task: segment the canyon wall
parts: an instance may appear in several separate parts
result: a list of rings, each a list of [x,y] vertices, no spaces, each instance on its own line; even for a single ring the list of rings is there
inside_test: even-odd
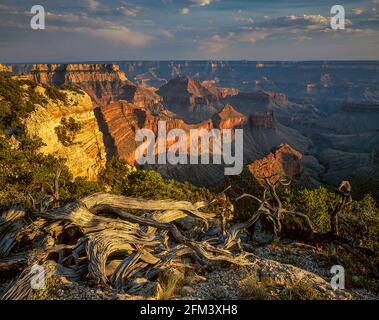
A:
[[[12,66],[8,66],[1,64],[0,65],[0,72],[11,73],[12,71]]]
[[[45,93],[45,88],[41,86],[37,86],[35,90],[46,98],[47,102],[45,105],[37,105],[35,111],[30,114],[25,120],[26,133],[31,137],[36,136],[42,139],[45,146],[41,147],[40,151],[45,154],[49,154],[66,159],[66,163],[74,177],[84,177],[96,181],[99,171],[105,167],[106,161],[105,147],[103,143],[103,136],[99,129],[92,102],[90,98],[87,94],[69,90],[60,90],[67,95],[67,103],[59,100],[51,100]],[[56,128],[60,126],[63,118],[67,119],[72,117],[81,127],[71,145],[64,145],[58,138]]]

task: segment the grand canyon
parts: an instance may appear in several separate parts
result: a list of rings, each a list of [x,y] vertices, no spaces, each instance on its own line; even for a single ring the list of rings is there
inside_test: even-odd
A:
[[[101,282],[131,296],[162,297],[164,290],[155,277],[141,270],[160,271],[160,263],[166,277],[176,277],[179,271],[171,271],[181,255],[170,258],[156,249],[154,241],[166,241],[163,234],[155,235],[153,229],[161,227],[172,234],[176,242],[181,240],[169,224],[175,220],[189,235],[191,230],[202,230],[190,245],[200,260],[228,261],[240,267],[248,263],[243,255],[229,256],[231,247],[240,243],[239,234],[243,232],[242,249],[260,255],[263,247],[252,248],[252,243],[270,235],[277,241],[280,235],[286,238],[297,237],[314,245],[329,242],[349,247],[348,253],[362,258],[363,252],[372,254],[359,263],[372,265],[375,275],[376,243],[365,251],[358,251],[368,243],[358,240],[347,240],[335,232],[334,218],[353,197],[355,207],[359,201],[379,201],[379,61],[278,62],[262,61],[111,61],[98,63],[16,64],[0,65],[1,80],[5,88],[0,93],[0,101],[4,108],[4,119],[12,119],[13,95],[6,95],[5,90],[16,90],[23,101],[31,102],[32,108],[20,118],[18,126],[5,122],[2,135],[11,150],[19,150],[23,144],[21,129],[29,139],[39,139],[42,143],[32,152],[63,159],[68,171],[52,171],[52,182],[46,187],[37,184],[40,199],[29,189],[21,199],[15,189],[0,196],[4,212],[0,225],[0,269],[9,273],[25,266],[26,260],[20,242],[28,225],[22,220],[26,213],[14,204],[32,199],[34,213],[38,202],[41,214],[33,226],[50,221],[69,221],[60,227],[51,222],[45,232],[59,245],[72,248],[74,242],[62,239],[86,237],[86,252],[101,251],[98,263],[83,255],[84,242],[75,244],[73,252],[54,266],[68,279],[70,270],[78,275],[87,272]],[[224,176],[225,164],[175,165],[170,164],[140,165],[136,163],[136,131],[145,128],[158,133],[158,121],[165,121],[168,129],[183,129],[190,140],[190,129],[243,129],[243,172],[236,176]],[[138,172],[156,172],[165,181],[204,191],[184,191],[190,194],[212,194],[224,204],[220,221],[215,222],[214,229],[204,230],[194,220],[206,220],[213,217],[208,211],[200,212],[200,202],[184,204],[185,195],[176,196],[172,185],[162,197],[143,199],[143,191],[132,193],[131,188],[139,186]],[[268,261],[259,259],[260,270],[266,275],[277,272],[284,282],[306,277],[317,290],[317,296],[326,299],[348,299],[360,297],[360,290],[332,291],[325,279],[325,274],[319,274],[302,259],[295,260],[296,266],[280,271],[280,264],[291,264],[281,248],[266,243]],[[325,210],[315,206],[308,212],[298,213],[305,200],[296,201],[287,193],[304,195],[301,190],[314,190],[317,202],[326,194],[339,203],[322,216],[330,230],[325,225],[305,236],[295,227],[300,222],[280,222],[280,215],[312,219],[312,210]],[[93,184],[93,192],[80,194],[87,197],[71,207],[60,208],[65,202],[61,179],[65,174],[70,175],[64,188],[74,181]],[[205,289],[200,275],[193,283],[184,285],[181,295],[207,299],[241,297],[241,292],[215,293]],[[149,219],[134,218],[120,210],[125,208],[133,210],[154,210]],[[291,242],[291,249],[311,256],[313,267],[321,253],[315,249],[307,250]],[[216,271],[208,274],[208,285],[222,291]],[[18,296],[18,286],[5,290],[4,298],[24,298],[32,292]],[[224,242],[217,247],[204,237],[218,233]],[[125,218],[125,225],[100,213],[105,210]],[[108,234],[97,229],[96,224],[106,223],[113,231]],[[108,168],[115,161],[123,166],[121,178],[116,175],[117,166]],[[253,208],[245,194],[258,200],[259,208]],[[123,200],[120,195],[109,196],[94,191],[119,193],[130,197]],[[149,227],[141,235],[135,226],[139,222]],[[128,171],[137,180],[122,182]],[[365,298],[375,296],[374,284],[366,293]],[[108,259],[121,254],[120,250],[129,254],[124,259]],[[271,293],[271,298],[283,297],[289,288],[280,293]],[[273,231],[264,230],[271,218],[274,225]],[[29,240],[34,243],[43,235],[35,233]],[[127,236],[120,236],[116,230],[127,230]],[[74,183],[70,191],[83,188]],[[146,180],[146,188],[156,182]],[[182,202],[163,202],[171,198]],[[46,198],[50,185],[53,194]],[[107,247],[111,237],[114,248]],[[122,185],[123,189],[115,190],[115,185]],[[55,239],[54,233],[61,234],[59,240]],[[66,195],[68,201],[79,201]],[[133,240],[139,243],[135,252]],[[233,226],[237,219],[245,221]],[[373,237],[379,236],[374,228]],[[360,220],[353,214],[356,224]],[[289,198],[280,200],[278,195]]]
[[[379,196],[375,187],[379,182],[377,155],[379,144],[379,103],[378,80],[379,65],[375,62],[278,62],[178,61],[164,62],[124,62],[101,64],[11,65],[17,77],[55,86],[72,85],[82,89],[91,97],[93,108],[107,153],[108,158],[114,156],[128,161],[131,166],[135,164],[134,153],[136,146],[134,134],[140,128],[150,128],[156,131],[158,118],[167,121],[169,129],[182,128],[188,132],[190,128],[244,128],[244,159],[246,165],[263,157],[282,144],[287,144],[302,153],[303,172],[311,184],[337,187],[340,181],[349,180],[358,196],[371,192],[375,197]],[[223,171],[218,165],[204,170],[201,166],[174,168],[167,165],[153,168],[167,177],[191,182],[197,185],[216,188],[223,184]]]

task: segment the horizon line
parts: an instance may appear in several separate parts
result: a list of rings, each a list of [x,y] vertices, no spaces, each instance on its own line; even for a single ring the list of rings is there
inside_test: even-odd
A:
[[[377,59],[312,59],[308,60],[296,59],[285,59],[281,60],[277,59],[271,60],[229,59],[154,59],[131,59],[119,60],[115,59],[103,60],[66,60],[28,61],[6,62],[0,62],[0,64],[6,65],[15,64],[71,64],[94,63],[108,63],[131,62],[260,62],[264,63],[281,62],[301,63],[302,62],[379,62],[379,58]]]

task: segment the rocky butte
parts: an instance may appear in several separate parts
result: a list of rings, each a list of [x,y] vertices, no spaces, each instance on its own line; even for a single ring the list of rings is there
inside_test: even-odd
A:
[[[260,194],[266,186],[264,177],[268,177],[272,183],[274,183],[282,179],[291,180],[293,185],[304,185],[309,182],[304,171],[304,157],[302,153],[287,144],[280,145],[263,158],[256,160],[251,163],[246,165],[244,170],[240,177],[225,177],[225,186],[232,185],[232,191],[234,195],[236,195],[247,192],[255,194]]]
[[[103,136],[99,128],[91,99],[86,93],[69,90],[61,90],[67,97],[66,101],[56,100],[50,98],[45,93],[46,88],[38,86],[34,89],[46,99],[46,103],[42,105],[36,105],[35,109],[25,120],[25,129],[27,134],[32,137],[35,136],[40,137],[45,145],[41,147],[40,151],[45,154],[49,154],[66,159],[66,163],[74,177],[84,177],[90,180],[96,180],[99,172],[105,167],[106,159],[105,147],[103,141]],[[56,128],[62,127],[62,119],[68,119],[71,118],[80,125],[80,129],[73,138],[72,143],[66,144],[58,138]]]
[[[223,104],[220,100],[218,93],[212,92],[205,87],[199,82],[188,77],[178,77],[170,80],[167,84],[160,87],[157,92],[162,98],[168,109],[187,121],[193,123],[200,122],[210,118],[214,114],[218,112],[223,106]]]
[[[7,65],[0,64],[0,72],[9,73],[11,73],[13,69],[12,66],[5,66]]]

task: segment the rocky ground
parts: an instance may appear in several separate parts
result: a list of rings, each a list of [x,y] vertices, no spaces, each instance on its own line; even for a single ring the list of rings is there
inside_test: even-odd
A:
[[[271,244],[259,247],[254,250],[254,254],[267,260],[252,267],[231,267],[227,265],[218,265],[201,269],[181,271],[177,270],[171,270],[169,282],[164,281],[150,288],[150,293],[140,291],[142,295],[131,295],[117,292],[111,289],[99,287],[95,284],[81,283],[73,283],[62,277],[54,279],[48,286],[47,290],[36,293],[32,298],[37,299],[68,300],[113,300],[148,299],[190,299],[201,300],[205,299],[216,300],[236,299],[259,300],[316,300],[321,299],[352,300],[379,300],[379,294],[373,290],[354,288],[346,283],[346,290],[333,291],[329,284],[331,276],[330,272],[331,262],[327,255],[313,247],[293,242],[277,244]]]

